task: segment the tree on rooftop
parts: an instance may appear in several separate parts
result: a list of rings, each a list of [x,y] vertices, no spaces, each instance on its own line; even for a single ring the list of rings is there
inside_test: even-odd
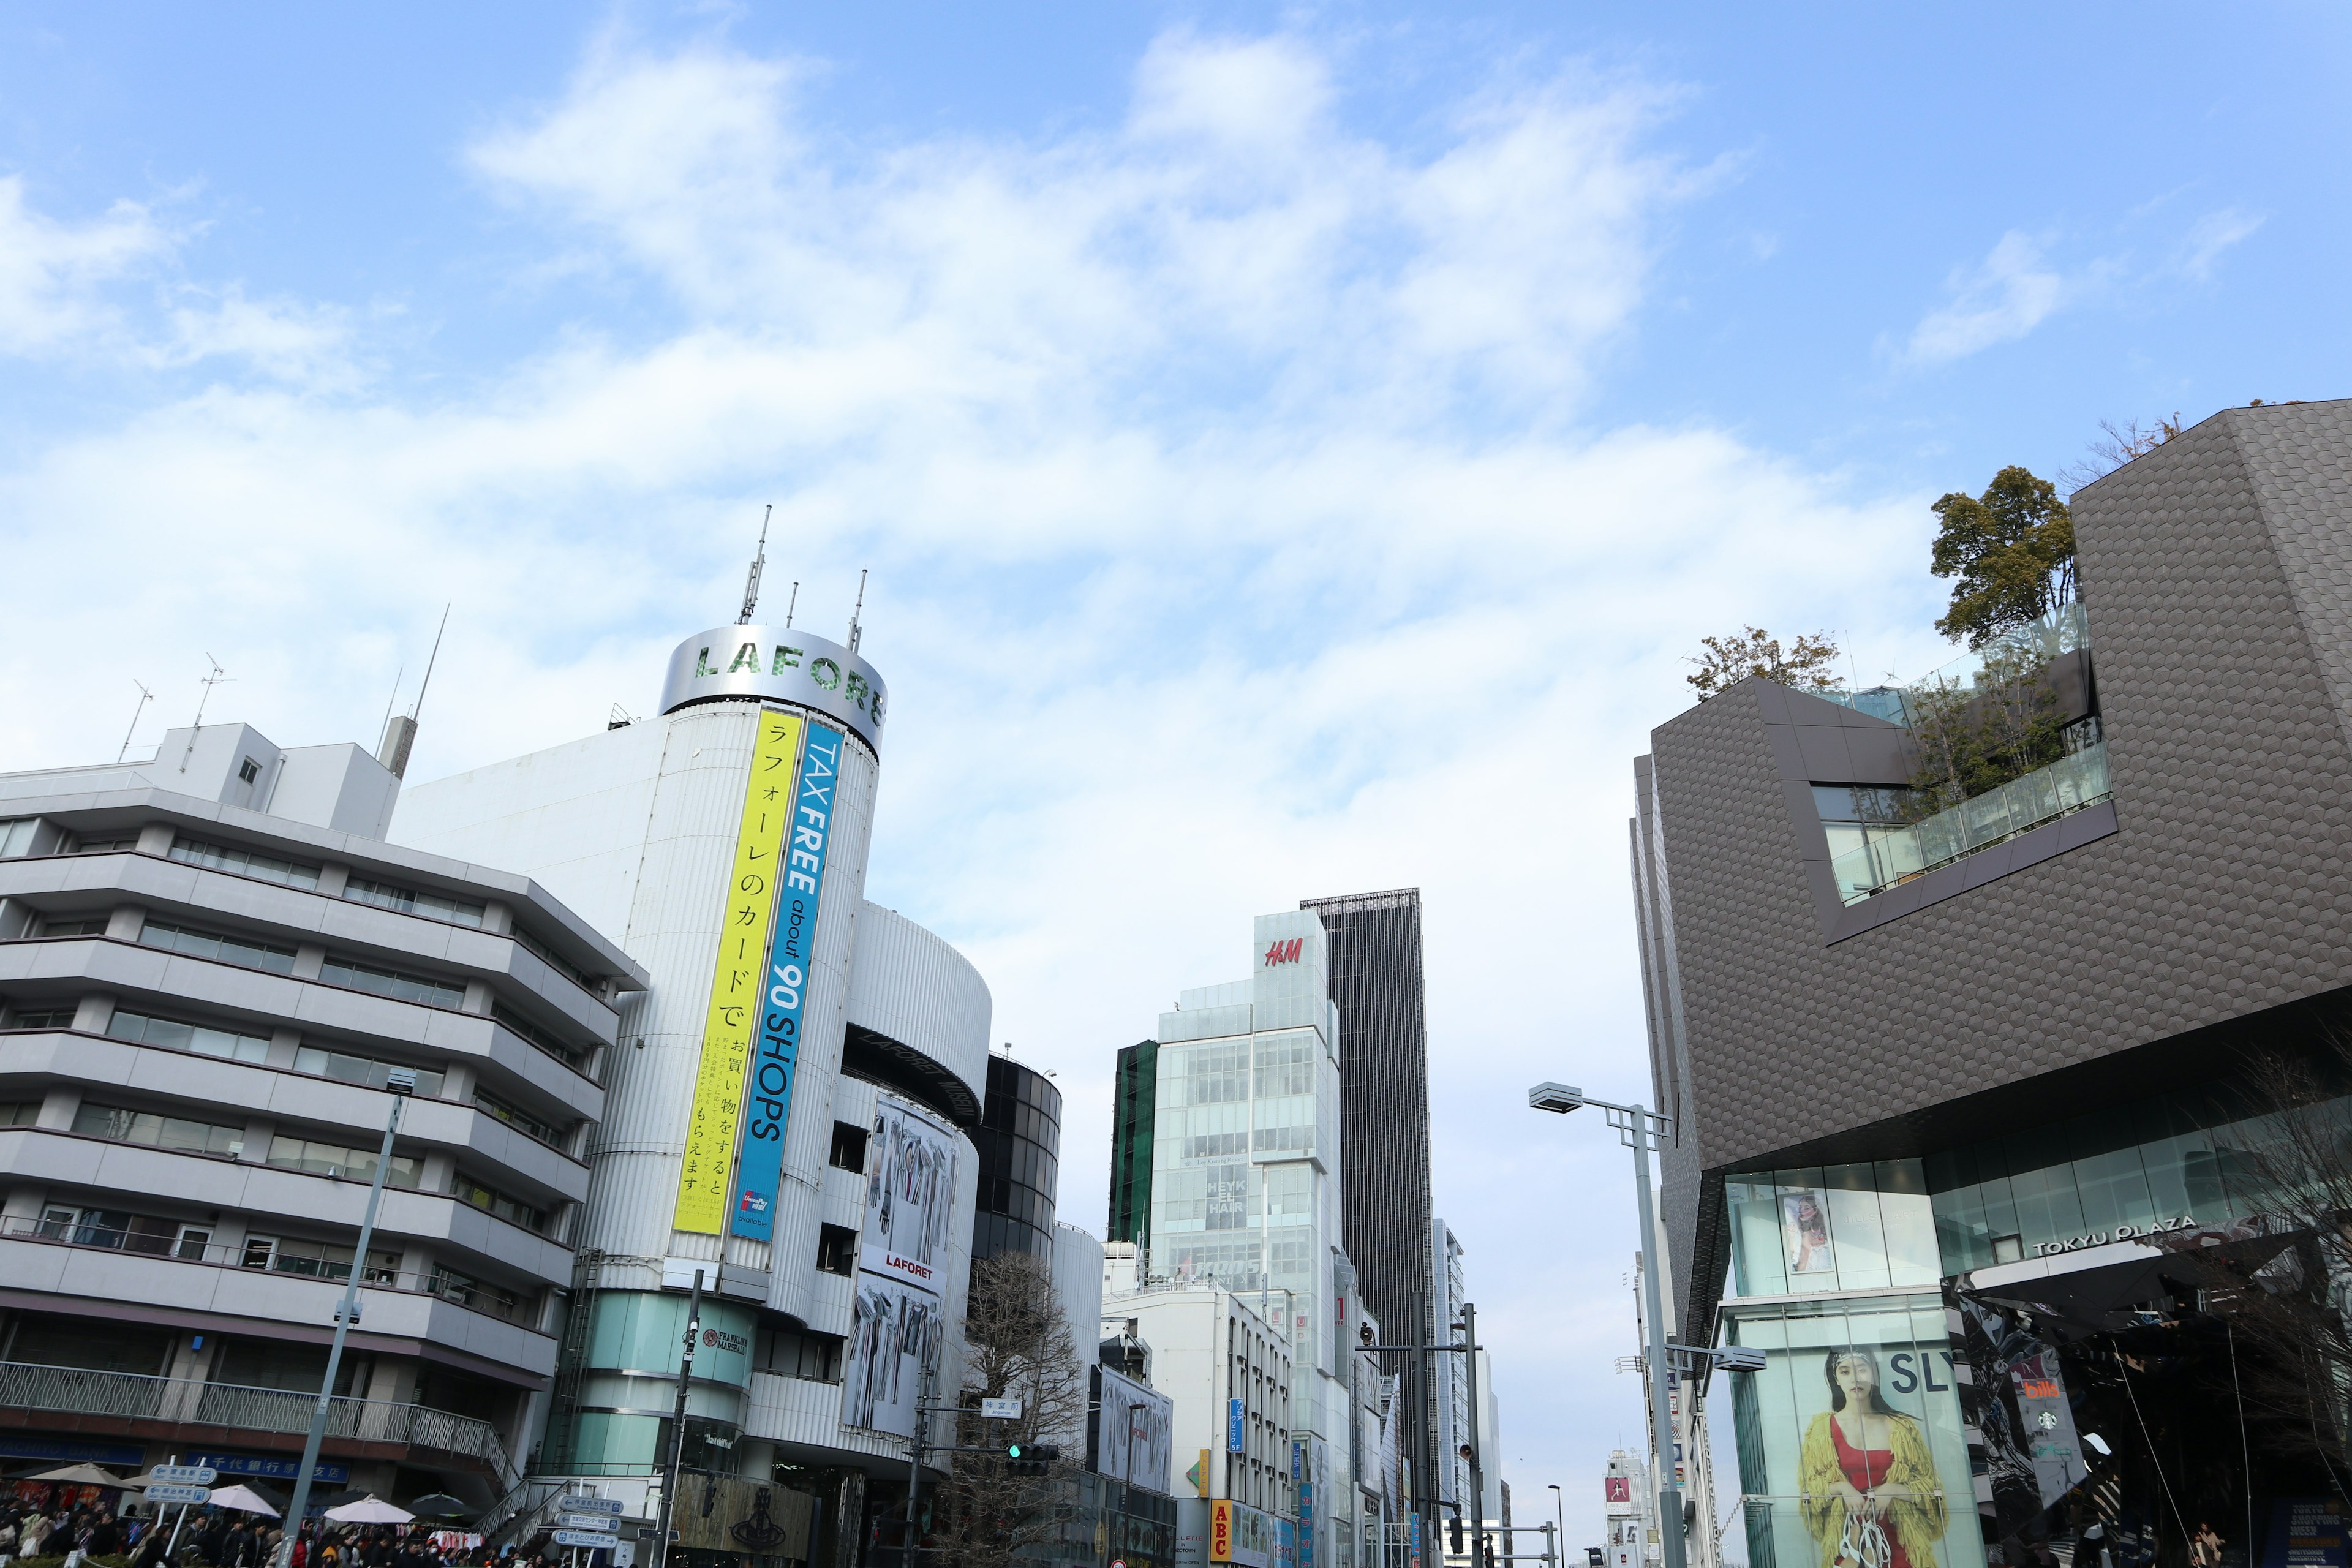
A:
[[[1949,492],[1933,505],[1940,525],[1933,548],[1931,569],[1937,576],[1956,578],[1948,613],[1935,624],[1945,636],[1977,649],[2008,632],[2040,620],[2077,597],[2074,538],[2071,514],[2053,486],[2020,465],[2000,469],[1981,497]]]
[[[1798,637],[1785,651],[1780,639],[1751,625],[1739,636],[1702,637],[1702,655],[1685,660],[1696,668],[1687,679],[1703,701],[1748,677],[1760,677],[1798,690],[1814,691],[1833,689],[1838,683],[1832,666],[1842,651],[1825,632]]]

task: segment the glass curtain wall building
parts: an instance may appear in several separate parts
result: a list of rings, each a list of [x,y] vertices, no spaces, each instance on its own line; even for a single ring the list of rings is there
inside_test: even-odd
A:
[[[1119,1050],[1114,1088],[1112,1158],[1109,1202],[1108,1239],[1149,1249],[1158,1045],[1150,1039]]]
[[[1024,1252],[1048,1262],[1054,1258],[1055,1198],[1058,1188],[1058,1151],[1062,1095],[1048,1078],[1007,1056],[992,1054],[988,1061],[986,1093],[981,1125],[971,1133],[981,1162],[972,1253],[975,1260],[1008,1251]]]

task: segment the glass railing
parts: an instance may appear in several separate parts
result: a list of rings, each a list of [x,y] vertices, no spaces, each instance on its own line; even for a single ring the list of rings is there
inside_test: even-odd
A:
[[[1858,690],[1833,689],[1809,693],[1870,715],[1908,727],[1913,721],[1915,692],[1968,694],[1985,685],[1988,668],[1994,670],[1999,680],[2017,679],[2016,672],[2088,647],[2087,623],[2084,606],[2080,602],[2061,605],[2043,618],[2019,628],[1903,686],[1887,685]]]
[[[1871,826],[1869,843],[1833,858],[1832,868],[1841,900],[1849,906],[1975,851],[2110,797],[2110,783],[2103,741],[1912,825]]]

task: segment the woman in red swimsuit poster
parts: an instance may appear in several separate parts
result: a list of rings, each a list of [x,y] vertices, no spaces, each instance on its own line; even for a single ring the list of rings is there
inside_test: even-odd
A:
[[[1945,1534],[1948,1518],[1946,1500],[1925,1436],[1916,1419],[1889,1408],[1880,1394],[1876,1358],[1865,1351],[1831,1352],[1825,1362],[1831,1409],[1814,1417],[1805,1435],[1800,1454],[1801,1512],[1820,1549],[1820,1568],[1940,1568],[1933,1547]]]

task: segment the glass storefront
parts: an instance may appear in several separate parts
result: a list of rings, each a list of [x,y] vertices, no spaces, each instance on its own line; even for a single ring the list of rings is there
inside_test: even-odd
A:
[[[1726,1306],[1729,1342],[1764,1351],[1766,1367],[1732,1381],[1750,1568],[1984,1568],[1986,1559],[1976,1516],[1974,1482],[1957,1391],[1961,1383],[1938,1294]]]

